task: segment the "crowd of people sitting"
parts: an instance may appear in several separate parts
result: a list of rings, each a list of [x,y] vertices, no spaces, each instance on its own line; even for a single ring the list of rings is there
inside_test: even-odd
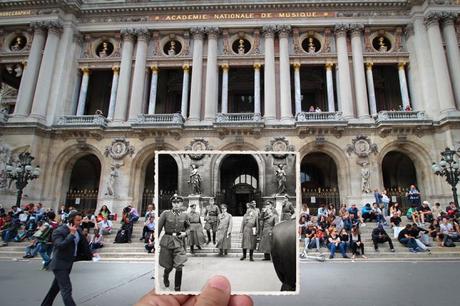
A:
[[[47,271],[52,255],[52,232],[61,224],[65,224],[70,213],[76,210],[73,206],[65,207],[63,204],[57,212],[51,209],[45,209],[41,203],[36,204],[31,203],[21,207],[13,206],[9,209],[5,209],[0,204],[0,231],[3,243],[2,246],[6,246],[12,242],[27,242],[25,249],[23,258],[31,258],[36,257],[38,253],[43,259],[43,269]],[[97,214],[92,210],[83,211],[83,216],[81,227],[83,233],[89,244],[91,250],[94,252],[104,246],[104,237],[112,234],[113,228],[113,222],[118,222],[118,218],[117,214],[112,214],[107,206],[103,205]],[[130,205],[123,209],[123,213],[120,221],[121,227],[114,239],[114,243],[130,243],[133,229],[133,224],[138,221],[140,216],[136,209]],[[145,214],[145,221],[140,240],[144,240],[146,252],[150,253],[155,252],[154,241],[155,218],[154,205],[149,205]]]
[[[385,203],[367,203],[359,210],[355,204],[348,206],[343,203],[337,211],[334,205],[320,205],[316,214],[311,214],[308,204],[304,203],[300,214],[299,229],[301,239],[304,243],[304,250],[300,256],[308,256],[308,252],[313,249],[322,254],[321,250],[322,246],[328,249],[330,259],[335,257],[336,252],[340,253],[343,258],[350,258],[346,251],[351,250],[351,257],[353,261],[358,255],[365,259],[365,238],[360,234],[363,226],[373,226],[370,237],[375,251],[379,253],[379,244],[388,243],[391,252],[395,252],[395,250],[391,236],[411,252],[430,252],[429,247],[435,244],[440,247],[454,247],[456,241],[460,241],[460,228],[459,224],[460,212],[452,201],[444,211],[439,203],[435,203],[432,207],[426,200],[421,205],[414,202],[404,216],[398,203],[391,204],[389,200]],[[406,218],[408,224],[402,227],[403,218]]]

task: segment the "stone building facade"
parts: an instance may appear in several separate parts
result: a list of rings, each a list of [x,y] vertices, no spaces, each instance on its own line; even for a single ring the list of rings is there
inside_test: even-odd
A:
[[[93,207],[109,202],[116,211],[128,202],[140,208],[151,200],[155,189],[153,185],[154,154],[160,150],[268,150],[300,152],[300,181],[303,201],[315,206],[324,203],[363,203],[373,200],[372,189],[388,189],[394,201],[405,201],[404,192],[409,184],[417,184],[424,199],[445,203],[451,199],[450,186],[431,173],[431,163],[439,159],[439,152],[446,147],[458,149],[460,145],[460,67],[458,1],[410,0],[375,1],[254,1],[34,0],[30,1],[3,1],[0,5],[0,64],[2,111],[0,115],[1,163],[1,202],[5,205],[14,202],[15,194],[5,175],[5,164],[21,152],[29,150],[42,170],[41,176],[26,187],[23,201],[39,201],[54,208],[63,203]],[[159,194],[177,191],[172,184],[157,187]]]

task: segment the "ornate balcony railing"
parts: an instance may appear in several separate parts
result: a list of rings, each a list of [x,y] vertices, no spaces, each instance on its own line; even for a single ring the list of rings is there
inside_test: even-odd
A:
[[[218,113],[216,117],[215,123],[218,124],[238,124],[245,123],[254,124],[263,123],[261,114],[249,113]]]
[[[107,127],[108,121],[104,116],[100,115],[86,115],[78,116],[74,115],[72,116],[61,116],[58,121],[57,125],[63,127],[100,127],[104,128]]]
[[[296,115],[296,121],[299,122],[329,122],[346,121],[343,117],[341,112],[301,112]]]
[[[184,119],[180,113],[175,113],[171,114],[142,114],[138,115],[137,124],[182,124],[184,123]]]
[[[380,111],[377,116],[376,121],[377,123],[384,122],[408,122],[408,123],[416,121],[423,121],[428,120],[428,119],[423,111]]]

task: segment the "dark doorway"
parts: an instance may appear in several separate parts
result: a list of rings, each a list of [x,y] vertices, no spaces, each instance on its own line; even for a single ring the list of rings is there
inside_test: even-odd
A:
[[[230,67],[228,74],[228,113],[254,113],[255,100],[254,99],[254,68],[250,67]],[[263,114],[263,72],[261,68],[260,75],[260,81],[261,111]],[[221,88],[222,80],[220,83],[220,97],[221,95]]]
[[[160,154],[158,158],[159,162],[159,178],[158,176],[159,184],[158,188],[159,194],[159,202],[157,206],[160,212],[166,209],[170,209],[171,207],[169,200],[172,195],[178,192],[178,168],[176,162],[172,156],[167,154]],[[154,165],[154,159],[152,159],[146,168],[144,188],[142,203],[142,211],[144,212],[149,204],[153,203],[154,193],[155,188],[154,183],[155,168]]]
[[[183,70],[179,68],[167,68],[163,69],[160,69],[158,73],[158,81],[155,114],[170,114],[174,113],[181,112],[182,86],[183,88]]]
[[[220,169],[221,190],[218,192],[217,199],[218,204],[224,203],[228,205],[228,212],[234,216],[242,216],[246,210],[246,203],[253,200],[257,201],[257,207],[261,207],[260,199],[259,184],[258,180],[259,172],[257,163],[252,155],[236,154],[232,154],[224,157]]]
[[[372,70],[373,74],[375,91],[376,102],[377,106],[377,111],[390,110],[399,110],[402,106],[402,101],[400,87],[399,82],[398,67],[395,65],[374,65]]]
[[[403,208],[407,209],[410,205],[406,195],[410,185],[415,185],[420,192],[417,184],[416,169],[411,159],[406,154],[396,151],[392,151],[386,154],[382,162],[382,168],[384,187],[387,191],[389,197],[392,202],[398,202]]]
[[[72,169],[69,187],[67,194],[65,203],[67,207],[70,205],[81,211],[88,210],[95,210],[97,205],[98,192],[101,169],[101,165],[99,160],[94,154],[90,154],[84,156],[77,160]]]
[[[93,115],[99,110],[102,112],[103,116],[107,117],[108,113],[111,91],[113,74],[112,70],[93,70],[89,77],[88,92],[84,115]]]
[[[338,210],[340,202],[337,173],[337,166],[333,159],[325,153],[315,152],[307,155],[302,159],[300,172],[301,178],[302,202],[307,204],[315,210],[322,204],[333,204]]]

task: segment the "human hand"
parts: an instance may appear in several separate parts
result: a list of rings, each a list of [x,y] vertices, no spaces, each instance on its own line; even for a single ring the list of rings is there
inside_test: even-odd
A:
[[[77,227],[72,224],[70,226],[69,224],[69,229],[71,234],[74,235],[75,235],[76,231],[77,231]]]
[[[208,281],[201,291],[201,294],[196,296],[184,295],[157,295],[154,290],[143,296],[135,306],[156,306],[160,305],[179,306],[183,305],[186,306],[253,306],[253,302],[250,297],[241,295],[233,296],[230,295],[231,291],[231,287],[229,282],[224,276],[215,276],[208,280]]]

